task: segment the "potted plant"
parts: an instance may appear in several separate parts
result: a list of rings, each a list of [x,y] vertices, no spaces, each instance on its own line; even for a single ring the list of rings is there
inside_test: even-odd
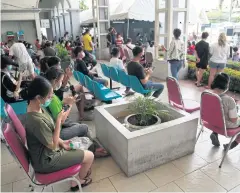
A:
[[[164,120],[164,121],[168,121],[170,118],[169,112],[166,110],[162,110],[157,106],[155,101],[153,99],[146,97],[137,97],[128,107],[130,111],[132,114],[126,117],[124,121],[126,125],[127,126],[128,126],[130,130],[138,130],[143,128],[144,127],[159,124]]]
[[[69,66],[71,59],[68,52],[64,46],[60,44],[57,44],[56,47],[57,52],[57,56],[61,59],[61,66],[63,70],[64,68],[64,70]]]

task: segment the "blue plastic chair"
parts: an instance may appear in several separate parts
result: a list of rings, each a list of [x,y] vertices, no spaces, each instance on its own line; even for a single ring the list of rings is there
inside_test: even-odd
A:
[[[35,73],[38,75],[40,75],[40,69],[36,68],[34,68]]]
[[[109,78],[110,78],[110,74],[109,67],[108,66],[104,64],[100,64],[101,66],[102,71],[104,75],[105,76]]]
[[[124,70],[117,69],[119,77],[119,82],[123,85],[127,87],[132,87],[130,85],[130,81],[129,77]]]
[[[111,79],[117,82],[119,82],[119,77],[117,69],[114,67],[109,67],[109,70]]]
[[[93,87],[93,80],[87,76],[83,77],[85,78],[85,86],[92,94],[94,92]]]
[[[22,102],[10,103],[10,104],[13,109],[17,115],[26,114],[27,110],[27,105],[28,107],[27,101],[20,101]],[[5,103],[3,99],[2,98],[1,96],[1,118],[5,118],[7,116],[4,107],[5,109]]]
[[[119,94],[107,88],[108,89],[101,90],[101,84],[100,84],[95,81],[93,81],[93,87],[95,96],[102,101],[113,101],[111,100],[115,99],[123,97]]]
[[[142,94],[146,94],[152,91],[153,90],[147,90],[143,88],[142,84],[141,84],[139,79],[135,76],[128,75],[130,80],[130,85],[133,91],[134,89],[134,91],[139,93]]]
[[[81,82],[79,83],[83,86],[85,86],[85,75],[82,73],[78,71],[74,71],[73,74],[75,79],[79,82]]]

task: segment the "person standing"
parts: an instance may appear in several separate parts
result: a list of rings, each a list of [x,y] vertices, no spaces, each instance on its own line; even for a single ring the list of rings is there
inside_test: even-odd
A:
[[[93,52],[93,47],[94,45],[92,41],[92,37],[90,35],[90,30],[88,29],[86,29],[86,31],[83,37],[83,42],[84,46],[83,44],[83,49],[88,52],[91,53]]]
[[[178,80],[178,74],[180,70],[184,64],[185,56],[184,42],[181,39],[180,41],[181,30],[177,28],[173,30],[173,33],[174,37],[170,44],[170,46],[169,50],[166,50],[164,47],[163,47],[165,51],[167,51],[167,55],[168,61],[170,64],[171,69],[171,73],[174,78]]]
[[[46,42],[45,47],[43,50],[45,56],[56,56],[56,52],[53,48],[52,46],[51,48],[51,43],[50,42]]]
[[[111,55],[112,48],[115,47],[116,43],[116,36],[115,38],[116,33],[115,29],[112,27],[110,27],[109,30],[109,32],[107,36],[107,45],[109,48],[109,54]]]
[[[197,78],[197,82],[195,83],[197,87],[203,86],[202,85],[201,83],[203,75],[204,72],[207,68],[209,57],[209,43],[206,42],[206,38],[207,39],[209,35],[208,32],[203,32],[202,35],[202,40],[197,43],[195,48],[196,64],[197,69],[196,74]]]
[[[225,33],[220,33],[218,40],[219,41],[215,43],[210,46],[210,52],[211,56],[209,64],[210,68],[210,72],[207,89],[210,89],[215,76],[218,73],[223,72],[223,71],[226,66],[227,60],[230,53],[230,49],[228,43],[227,45],[227,41]]]
[[[29,77],[33,79],[35,78],[34,68],[34,65],[32,59],[29,55],[26,48],[23,43],[17,43],[13,41],[15,40],[10,40],[9,39],[8,44],[10,48],[9,53],[9,57],[11,58],[14,56],[19,66],[19,72],[27,73],[23,75],[27,76],[31,76]]]

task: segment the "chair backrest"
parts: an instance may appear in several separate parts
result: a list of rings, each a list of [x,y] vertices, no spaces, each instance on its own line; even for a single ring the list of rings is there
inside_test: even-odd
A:
[[[148,64],[152,64],[153,62],[153,56],[151,52],[146,52],[146,63]]]
[[[99,83],[98,83],[95,81],[91,82],[93,83],[93,88],[95,96],[99,99],[102,99],[103,97],[103,96]]]
[[[80,82],[80,77],[78,71],[73,71],[74,79],[75,77],[76,81]]]
[[[175,107],[184,108],[184,104],[183,102],[181,93],[180,88],[178,82],[175,78],[171,77],[167,77],[167,84],[168,92],[169,104],[173,105]]]
[[[8,104],[6,104],[5,107],[5,109],[8,115],[12,122],[14,127],[16,130],[16,131],[20,137],[24,145],[25,143],[26,145],[26,131],[21,122],[14,111],[12,107]]]
[[[207,128],[215,132],[220,134],[225,135],[227,134],[226,130],[225,119],[224,111],[221,98],[216,94],[210,92],[206,92],[206,91],[201,94],[201,100],[200,119],[201,123]]]
[[[133,76],[129,75],[130,84],[132,89],[137,92],[143,94],[145,94],[149,92],[148,90],[145,90],[140,82],[140,80],[135,76]]]
[[[40,75],[40,69],[36,68],[34,68],[35,73],[38,75]]]
[[[101,66],[102,71],[104,75],[105,76],[109,78],[110,78],[110,72],[108,66],[104,64],[100,64]]]
[[[124,70],[117,69],[119,77],[119,82],[123,85],[127,87],[130,87],[130,81],[129,77]]]
[[[74,71],[73,74],[74,74],[74,78],[79,82],[81,82],[79,83],[83,86],[85,86],[85,80],[84,76],[86,76],[84,74],[78,71]]]
[[[117,69],[114,67],[109,67],[110,75],[111,79],[117,82],[119,82],[119,77]]]
[[[93,80],[87,76],[85,76],[85,85],[90,92],[94,92],[93,87]]]
[[[21,164],[27,174],[29,171],[29,167],[30,161],[29,163],[29,158],[26,147],[24,145],[19,138],[17,134],[14,130],[11,125],[7,123],[4,126],[3,134],[6,141],[12,151],[15,155],[19,162]]]

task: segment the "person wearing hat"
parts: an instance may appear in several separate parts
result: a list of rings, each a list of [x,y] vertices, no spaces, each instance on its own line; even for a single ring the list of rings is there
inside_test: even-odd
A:
[[[19,98],[20,87],[22,82],[22,73],[19,74],[19,78],[17,81],[10,73],[12,69],[12,66],[17,66],[17,65],[13,60],[6,56],[1,56],[1,96],[4,101],[8,103],[12,103],[17,101]]]

